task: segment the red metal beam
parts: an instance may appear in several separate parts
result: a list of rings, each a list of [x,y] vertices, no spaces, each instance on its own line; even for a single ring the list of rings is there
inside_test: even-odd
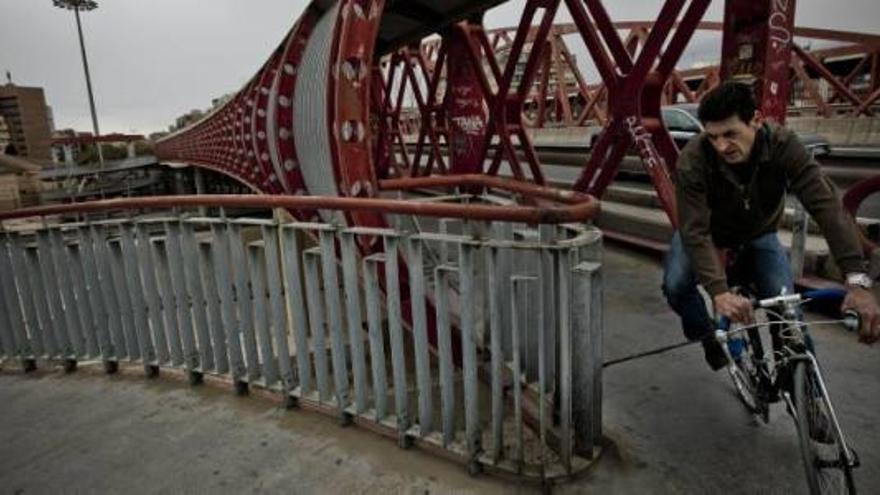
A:
[[[874,113],[867,107],[861,108],[863,101],[861,100],[823,65],[814,56],[807,52],[797,45],[793,43],[792,48],[794,52],[799,58],[803,62],[827,81],[835,88],[837,92],[852,103],[857,109],[855,116],[857,116],[861,113],[870,116]]]
[[[425,216],[477,220],[519,222],[533,224],[553,224],[588,221],[596,215],[599,209],[599,203],[591,197],[585,197],[582,201],[564,205],[544,207],[520,206],[515,205],[501,206],[478,204],[462,204],[369,198],[271,195],[199,195],[195,196],[156,196],[152,197],[112,199],[88,202],[43,206],[0,212],[0,221],[6,220],[57,215],[132,210],[208,207],[271,209],[280,208],[290,211],[307,211],[325,209],[352,213],[363,212]]]

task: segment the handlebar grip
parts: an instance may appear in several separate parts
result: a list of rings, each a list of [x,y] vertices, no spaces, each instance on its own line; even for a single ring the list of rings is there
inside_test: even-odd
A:
[[[825,300],[841,300],[845,298],[847,291],[843,289],[828,288],[826,289],[819,289],[807,291],[802,294],[804,298],[808,299]]]
[[[853,332],[857,332],[861,325],[861,318],[858,312],[850,309],[843,312],[843,325],[848,331]]]

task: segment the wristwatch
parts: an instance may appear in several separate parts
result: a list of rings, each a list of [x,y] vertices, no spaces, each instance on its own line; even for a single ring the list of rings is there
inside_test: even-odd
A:
[[[873,282],[869,276],[865,273],[856,272],[852,273],[848,273],[846,276],[846,285],[850,287],[854,287],[866,289],[870,290],[873,286]]]

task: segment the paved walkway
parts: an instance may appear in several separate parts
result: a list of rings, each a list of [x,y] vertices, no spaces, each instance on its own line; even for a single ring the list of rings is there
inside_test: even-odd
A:
[[[360,429],[339,427],[334,420],[313,413],[281,411],[275,404],[255,397],[241,398],[213,387],[192,388],[173,380],[146,381],[137,374],[108,377],[86,368],[72,376],[48,371],[25,377],[13,372],[0,375],[0,493],[345,493],[532,493],[540,490],[486,476],[470,478],[460,466],[430,456],[416,449],[402,451],[391,441]],[[688,348],[611,367],[605,373],[606,434],[616,443],[590,473],[557,491],[564,493],[804,493],[805,489],[794,427],[780,407],[773,411],[770,425],[759,424],[741,408],[725,375],[708,372],[698,348]],[[845,427],[863,460],[856,479],[862,494],[880,492],[880,345],[870,349],[856,343],[854,337],[834,327],[815,330],[831,391]],[[673,315],[660,298],[658,264],[651,258],[611,248],[607,252],[607,360],[677,342],[682,339]]]

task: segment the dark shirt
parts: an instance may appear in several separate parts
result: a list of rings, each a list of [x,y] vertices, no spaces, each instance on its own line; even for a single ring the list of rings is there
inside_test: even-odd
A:
[[[676,188],[681,236],[699,281],[712,296],[728,291],[725,273],[716,253],[716,247],[727,248],[738,247],[755,238],[777,230],[784,213],[786,192],[794,193],[820,227],[839,266],[845,273],[867,271],[854,223],[845,211],[832,183],[822,172],[820,166],[791,130],[771,124],[765,124],[758,132],[749,163],[731,167],[718,155],[705,133],[691,140],[682,151],[677,165]]]

